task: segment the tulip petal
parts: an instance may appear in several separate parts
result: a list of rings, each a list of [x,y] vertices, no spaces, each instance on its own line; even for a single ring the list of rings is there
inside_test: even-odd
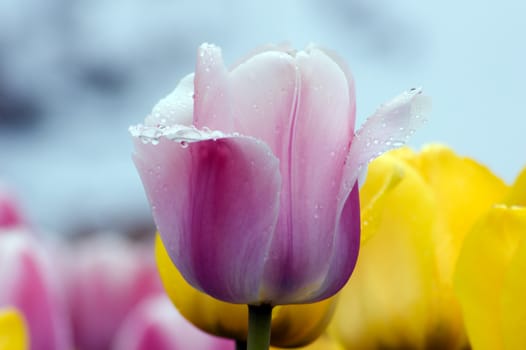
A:
[[[338,64],[320,50],[313,49],[308,52],[299,52],[296,56],[296,64],[301,73],[300,80],[297,84],[296,102],[286,130],[290,136],[286,150],[281,155],[283,182],[280,217],[274,237],[271,250],[273,254],[267,265],[266,282],[262,295],[264,299],[279,300],[279,303],[312,301],[330,289],[326,276],[334,277],[338,274],[337,281],[343,281],[351,273],[357,247],[348,247],[359,240],[359,229],[352,225],[344,230],[338,230],[337,197],[343,167],[353,133],[354,113],[350,99],[351,94],[347,79]],[[349,248],[336,258],[349,263],[344,265],[332,260],[337,254],[333,252],[340,247]],[[301,291],[293,295],[288,295],[290,290]],[[350,205],[348,209],[358,210],[357,206]],[[353,217],[358,220],[360,214],[354,213]],[[343,244],[339,247],[335,246],[338,240]],[[349,202],[358,203],[357,197]],[[323,249],[312,249],[323,245]],[[319,123],[323,115],[324,121]]]
[[[192,124],[193,116],[193,111],[194,79],[194,74],[189,74],[182,79],[174,90],[167,96],[158,102],[154,107],[151,114],[145,118],[145,125],[150,126],[169,126],[177,124],[188,126]]]
[[[266,51],[251,57],[234,68],[231,72],[227,72],[223,63],[220,50],[216,46],[207,45],[201,47],[196,70],[196,90],[194,125],[199,128],[207,128],[220,130],[226,133],[237,133],[254,136],[266,143],[277,157],[284,160],[283,154],[288,156],[289,134],[296,100],[298,75],[294,59],[289,54],[279,51]],[[282,167],[288,163],[283,160]]]
[[[511,350],[523,350],[526,346],[526,332],[523,331],[526,329],[526,305],[524,297],[526,294],[526,281],[525,277],[526,265],[526,234],[523,234],[523,238],[514,255],[510,263],[506,274],[502,292],[502,328],[504,345],[504,349]],[[526,233],[526,225],[523,224],[522,231]]]
[[[155,253],[160,275],[166,292],[181,314],[199,328],[210,334],[233,339],[246,340],[248,329],[248,310],[246,305],[223,302],[198,291],[187,283],[173,264],[167,252],[159,235],[156,235]],[[325,329],[333,313],[338,298],[334,297],[317,303],[293,305],[276,306],[272,313],[271,338],[270,343],[275,346],[286,347],[297,347],[311,342],[319,336]]]
[[[243,303],[257,302],[263,268],[272,232],[275,226],[279,209],[279,195],[281,180],[278,160],[263,142],[247,137],[233,137],[207,138],[201,134],[205,138],[183,145],[166,137],[160,137],[158,145],[142,142],[135,137],[136,149],[134,159],[151,205],[155,221],[171,258],[187,281],[196,288],[222,300]]]
[[[379,161],[375,163],[375,171],[370,171],[367,176],[367,186],[363,186],[360,191],[361,215],[361,245],[363,245],[370,237],[378,232],[381,221],[382,212],[385,207],[385,201],[389,196],[389,192],[395,189],[399,183],[404,179],[404,167],[394,162]],[[382,157],[391,157],[387,154]]]
[[[147,298],[131,311],[117,333],[112,349],[119,350],[185,350],[189,349],[212,350],[233,350],[235,347],[234,341],[212,336],[201,331],[187,321],[175,310],[166,296],[161,295]]]
[[[383,153],[391,149],[403,146],[407,140],[415,131],[419,127],[426,122],[426,116],[430,108],[430,98],[422,94],[421,88],[409,90],[405,92],[379,107],[373,115],[369,117],[357,132],[354,139],[347,159],[343,185],[340,192],[341,196],[345,197],[360,174],[366,170],[366,165],[373,159]]]
[[[63,302],[63,296],[58,289],[57,281],[52,274],[51,262],[46,253],[30,235],[13,232],[0,236],[0,306],[11,305],[17,308],[24,316],[27,323],[31,349],[55,349],[59,350],[71,348],[70,330]]]
[[[223,62],[220,48],[209,44],[204,44],[199,47],[194,82],[194,102],[193,125],[200,129],[207,128],[218,130],[228,133],[235,132],[235,126],[231,117],[230,95],[228,79],[228,72]]]
[[[509,205],[526,206],[526,168],[524,168],[516,179],[510,190],[505,202],[505,203]]]
[[[15,309],[11,308],[0,309],[0,348],[7,350],[24,350],[28,348],[28,335],[26,329],[26,324],[22,315]]]
[[[474,349],[499,349],[503,347],[503,336],[501,327],[502,313],[502,294],[506,271],[521,240],[525,238],[526,218],[526,208],[510,207],[500,205],[493,208],[484,218],[480,220],[466,237],[458,259],[454,283],[455,291],[460,301],[470,342]]]
[[[377,211],[371,214],[378,222],[372,227],[376,230],[361,249],[356,268],[350,280],[340,293],[339,304],[330,327],[335,336],[349,349],[372,349],[423,348],[430,316],[431,300],[430,296],[434,289],[433,276],[435,272],[432,234],[436,216],[436,204],[429,188],[418,174],[403,162],[386,154],[376,159],[370,164],[367,178],[362,190],[363,194],[362,204],[377,196],[374,191],[381,191],[380,195],[386,197],[369,210]],[[384,192],[384,177],[394,173],[402,173],[403,177],[393,189]]]
[[[436,263],[440,272],[441,282],[451,286],[455,264],[465,236],[480,217],[491,208],[494,203],[500,203],[506,192],[507,188],[506,184],[486,167],[469,158],[457,155],[448,147],[436,143],[423,148],[419,155],[407,153],[402,157],[422,175],[425,181],[429,184],[437,199],[438,212],[441,216],[436,234],[437,258],[440,260]],[[396,155],[400,151],[395,151]]]

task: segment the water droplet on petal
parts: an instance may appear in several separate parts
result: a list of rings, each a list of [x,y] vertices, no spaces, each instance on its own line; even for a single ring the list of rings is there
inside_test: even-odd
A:
[[[184,141],[180,141],[180,146],[183,148],[187,148],[188,146],[188,142],[183,140]]]

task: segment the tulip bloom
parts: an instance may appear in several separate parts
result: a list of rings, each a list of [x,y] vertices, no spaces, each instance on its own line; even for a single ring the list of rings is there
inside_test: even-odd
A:
[[[525,273],[526,269],[526,170],[525,168],[500,205],[496,205],[478,221],[466,238],[458,262],[455,275],[455,289],[460,301],[469,338],[473,349],[481,350],[490,349],[520,350],[526,348],[526,305],[525,301],[526,289]]]
[[[271,305],[314,302],[332,296],[345,284],[355,266],[360,238],[360,217],[357,179],[361,170],[370,159],[389,148],[401,145],[423,120],[422,111],[428,102],[417,89],[412,89],[380,107],[358,132],[354,134],[355,98],[352,77],[344,64],[333,54],[316,47],[297,52],[286,48],[276,47],[260,50],[229,69],[224,65],[220,48],[205,43],[199,49],[195,73],[184,78],[172,94],[158,103],[143,124],[130,128],[135,144],[134,160],[151,206],[154,218],[170,257],[186,280],[194,287],[218,299],[234,303]]]
[[[7,232],[0,235],[0,307],[16,307],[26,320],[30,349],[38,350],[68,350],[72,349],[69,326],[62,294],[60,292],[57,278],[52,267],[49,255],[33,237],[22,232]]]
[[[444,146],[434,145],[423,149],[419,154],[405,148],[390,152],[370,163],[366,180],[361,191],[361,203],[364,214],[363,225],[370,231],[370,239],[362,246],[356,269],[352,277],[340,293],[339,304],[329,328],[331,333],[348,349],[427,349],[431,348],[448,349],[462,349],[466,344],[466,337],[459,303],[453,292],[453,272],[464,238],[475,221],[506,193],[507,186],[486,168],[469,159],[460,157]]]
[[[212,336],[203,332],[196,328],[182,317],[173,307],[168,299],[163,295],[147,298],[137,305],[127,317],[117,333],[112,349],[117,350],[185,350],[189,349],[210,350],[234,350],[235,344],[233,341]]]
[[[211,334],[244,342],[247,338],[248,329],[247,325],[248,313],[247,307],[243,305],[226,303],[213,298],[195,289],[184,280],[173,264],[158,234],[155,248],[157,264],[161,278],[167,294],[182,315],[199,328]],[[275,308],[272,315],[271,336],[271,344],[280,347],[300,347],[312,342],[322,334],[331,318],[337,303],[337,298],[333,297],[323,301],[311,304],[279,306]]]
[[[62,263],[64,268],[65,284],[69,305],[74,338],[76,347],[85,350],[92,349],[96,350],[109,349],[117,330],[130,311],[146,297],[159,294],[162,288],[151,252],[153,246],[149,244],[137,244],[118,237],[108,237],[104,235],[77,242],[79,244],[61,248],[66,250]]]
[[[24,350],[28,348],[28,337],[25,322],[22,315],[17,310],[12,308],[0,309],[0,349],[5,350]]]

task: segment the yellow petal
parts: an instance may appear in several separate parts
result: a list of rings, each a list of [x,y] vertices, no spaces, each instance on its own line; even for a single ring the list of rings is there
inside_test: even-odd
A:
[[[377,186],[376,179],[390,173],[402,171],[403,177],[396,187],[384,193],[382,203],[374,208],[377,231],[361,249],[356,268],[350,280],[341,293],[338,307],[329,330],[347,349],[410,348],[418,348],[423,346],[428,331],[429,315],[434,279],[436,272],[432,233],[436,220],[437,207],[432,191],[415,170],[399,159],[387,154],[370,163],[367,179],[361,191],[366,193],[382,186]],[[372,198],[370,193],[366,198]]]
[[[382,161],[374,163],[375,171],[369,171],[367,175],[367,186],[363,186],[360,190],[361,229],[361,244],[363,245],[372,235],[378,231],[379,218],[385,205],[384,201],[387,193],[394,189],[403,178],[403,167],[392,163]]]
[[[157,233],[155,251],[158,269],[166,292],[181,314],[196,326],[204,331],[214,335],[234,339],[245,340],[247,335],[248,317],[248,309],[246,305],[232,304],[220,301],[195,289],[187,283],[172,262],[165,248],[159,235]],[[273,311],[271,330],[272,336],[270,344],[283,347],[300,346],[306,344],[316,339],[325,329],[333,313],[336,301],[336,296],[317,303],[300,305],[277,306]]]
[[[415,154],[411,157],[406,157],[406,161],[417,170],[433,190],[438,205],[437,209],[441,216],[439,220],[439,226],[436,232],[436,245],[439,270],[442,282],[451,285],[454,269],[464,238],[479,217],[490,209],[493,204],[501,202],[509,187],[486,167],[469,158],[459,156],[448,147],[438,144],[425,146],[420,154]]]
[[[526,349],[526,277],[526,225],[522,226],[523,237],[509,265],[505,278],[502,294],[502,329],[503,333],[504,349],[511,350],[521,350]]]
[[[292,348],[292,349],[311,350],[344,350],[344,348],[338,343],[332,339],[326,334],[324,334],[307,346],[299,347]],[[283,348],[271,347],[271,349],[281,349]]]
[[[497,350],[503,348],[501,311],[502,305],[501,300],[506,271],[520,241],[526,234],[526,208],[496,206],[478,222],[467,236],[460,254],[455,275],[455,290],[461,303],[467,330],[473,349],[482,350]],[[520,301],[525,297],[521,296]]]
[[[24,350],[28,348],[28,340],[25,322],[22,315],[16,310],[12,308],[0,310],[0,350]]]
[[[524,168],[515,181],[510,190],[505,202],[506,204],[511,205],[526,206],[526,168]]]

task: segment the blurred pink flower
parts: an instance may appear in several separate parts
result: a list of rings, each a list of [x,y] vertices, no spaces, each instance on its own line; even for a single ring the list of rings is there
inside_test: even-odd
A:
[[[12,228],[21,226],[24,222],[23,218],[20,211],[19,206],[14,195],[12,194],[6,186],[0,183],[0,228]]]
[[[143,244],[130,242],[114,236],[109,238],[107,234],[80,241],[75,245],[64,248],[68,250],[62,262],[65,268],[65,281],[73,328],[75,347],[80,350],[100,350],[109,349],[116,331],[129,312],[146,297],[160,293],[162,290],[153,257],[153,244]]]
[[[157,226],[171,258],[187,281],[195,287],[223,301],[253,304],[265,303],[280,304],[313,302],[333,295],[346,283],[355,265],[360,241],[360,218],[357,178],[369,160],[388,149],[401,145],[423,119],[421,112],[426,102],[419,89],[413,89],[384,104],[355,135],[355,92],[351,74],[341,59],[332,53],[313,46],[298,52],[283,47],[271,47],[257,51],[229,69],[224,65],[220,48],[205,43],[199,49],[195,73],[185,77],[170,95],[158,103],[142,125],[129,128],[135,140],[134,160],[147,194]]]
[[[210,350],[234,350],[235,346],[234,341],[209,335],[198,329],[180,315],[168,298],[164,295],[160,295],[146,299],[133,310],[126,319],[118,332],[112,349],[117,350],[185,350],[189,349]]]
[[[70,326],[68,320],[63,297],[55,270],[51,263],[50,257],[39,242],[28,233],[15,231],[4,231],[0,238],[0,307],[13,306],[21,312],[26,320],[29,330],[29,338],[30,348],[36,350],[72,350]]]

